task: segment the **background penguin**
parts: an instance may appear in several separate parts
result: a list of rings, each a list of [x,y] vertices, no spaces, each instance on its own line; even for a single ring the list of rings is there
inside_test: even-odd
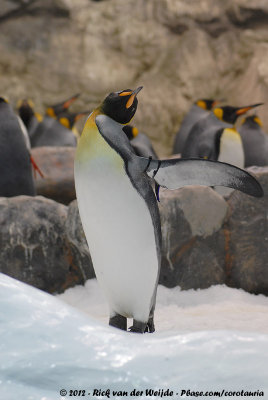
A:
[[[0,196],[9,197],[21,195],[35,196],[35,190],[32,172],[31,162],[29,150],[27,149],[25,139],[23,134],[17,117],[10,106],[5,99],[0,98],[0,180]]]
[[[46,108],[46,115],[52,118],[57,118],[62,113],[66,112],[70,106],[80,95],[81,94],[76,94],[64,101],[56,104],[55,105],[51,105]]]
[[[123,130],[126,134],[129,139],[134,150],[137,155],[146,157],[150,157],[150,156],[155,159],[159,159],[154,149],[148,136],[143,133],[140,133],[137,128],[132,126],[133,125],[127,125],[123,127]]]
[[[263,131],[262,127],[262,123],[260,119],[256,115],[252,115],[247,117],[242,123],[238,130],[240,134],[242,139],[245,156],[245,167],[254,166],[268,166],[268,135]]]
[[[72,113],[68,111],[65,112],[60,114],[57,118],[58,121],[64,126],[68,129],[72,130],[73,133],[76,137],[78,140],[80,137],[80,135],[78,131],[75,126],[75,123],[81,118],[86,115],[90,115],[90,111],[78,112],[74,112]]]
[[[67,146],[76,147],[77,140],[72,130],[67,128],[61,123],[56,119],[46,116],[45,116],[43,120],[39,123],[32,135],[30,139],[31,139],[31,147],[54,146]]]
[[[38,113],[34,111],[34,106],[33,102],[29,99],[21,99],[23,100],[19,100],[17,104],[17,108],[19,115],[23,122],[26,127],[29,137],[31,138],[35,130],[40,122],[42,121],[43,117]]]
[[[161,258],[161,232],[159,211],[156,198],[151,185],[151,179],[155,180],[156,185],[172,189],[178,188],[186,185],[199,184],[211,186],[218,184],[233,187],[255,196],[262,196],[263,192],[258,182],[248,173],[230,165],[204,160],[191,160],[173,159],[160,161],[145,157],[140,157],[135,154],[128,139],[122,129],[122,124],[127,124],[135,114],[138,102],[136,97],[141,87],[134,90],[129,89],[109,94],[103,102],[88,118],[78,144],[75,159],[75,183],[80,216],[91,253],[96,276],[107,298],[110,308],[110,325],[127,330],[127,318],[133,318],[133,325],[130,330],[136,332],[154,331],[153,318]]]
[[[218,157],[216,145],[217,141],[217,134],[220,129],[228,128],[232,128],[238,117],[255,107],[261,105],[261,103],[243,107],[237,107],[227,106],[215,108],[208,116],[200,120],[192,127],[185,144],[182,154],[182,158],[191,158],[193,157],[204,158],[212,160],[217,160]]]
[[[182,152],[189,133],[191,129],[200,119],[209,115],[209,111],[219,102],[211,99],[199,99],[192,105],[189,111],[183,119],[180,128],[175,137],[173,149],[173,154],[183,153]]]

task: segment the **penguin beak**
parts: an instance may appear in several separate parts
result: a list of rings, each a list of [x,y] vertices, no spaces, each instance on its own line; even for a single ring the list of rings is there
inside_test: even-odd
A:
[[[68,109],[73,102],[81,95],[79,94],[77,94],[71,97],[71,98],[67,100],[63,103],[63,107],[64,109]]]
[[[126,107],[127,109],[131,107],[134,101],[134,100],[138,93],[142,90],[143,86],[141,86],[139,87],[133,91],[128,101],[127,100]]]
[[[235,111],[236,115],[241,115],[254,108],[264,104],[265,103],[258,103],[256,104],[244,107],[238,108],[236,112]]]

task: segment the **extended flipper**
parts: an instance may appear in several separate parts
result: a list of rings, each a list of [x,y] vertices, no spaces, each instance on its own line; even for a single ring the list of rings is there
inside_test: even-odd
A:
[[[154,179],[158,185],[170,189],[176,189],[190,185],[215,186],[223,186],[233,188],[255,197],[263,197],[263,189],[257,180],[249,173],[239,168],[229,164],[215,161],[200,159],[181,159],[159,160],[155,160],[139,157],[140,166],[148,176]]]
[[[170,189],[176,189],[190,185],[215,186],[223,186],[236,189],[246,193],[252,196],[259,197],[263,197],[263,189],[257,180],[247,172],[239,168],[229,164],[210,160],[198,159],[182,159],[154,160],[150,158],[140,157],[135,154],[126,135],[123,131],[121,125],[105,115],[98,115],[96,118],[96,124],[101,134],[104,138],[123,158],[127,164],[128,171],[135,175],[138,170],[146,172],[149,177],[153,178],[158,185]]]

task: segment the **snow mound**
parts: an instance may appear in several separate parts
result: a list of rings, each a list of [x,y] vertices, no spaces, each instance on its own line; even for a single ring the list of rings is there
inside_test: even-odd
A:
[[[0,333],[1,337],[0,352],[1,356],[0,367],[0,398],[7,400],[21,399],[26,400],[55,400],[73,398],[68,396],[70,390],[85,390],[86,398],[95,399],[108,398],[104,396],[93,396],[94,389],[111,390],[110,398],[117,399],[122,397],[111,392],[120,390],[130,392],[135,389],[145,393],[135,398],[144,399],[146,389],[165,389],[174,390],[173,398],[181,398],[181,390],[191,389],[196,391],[207,390],[262,390],[268,392],[267,365],[268,335],[264,334],[223,330],[209,331],[201,331],[189,333],[164,332],[142,335],[121,332],[83,314],[54,297],[0,273],[0,308],[1,318]],[[67,396],[59,396],[62,389],[67,390]],[[158,394],[146,398],[161,398]]]

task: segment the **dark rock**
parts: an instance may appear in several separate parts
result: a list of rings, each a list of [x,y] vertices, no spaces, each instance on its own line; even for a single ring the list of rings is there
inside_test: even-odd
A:
[[[267,212],[268,206],[268,167],[260,168],[253,167],[248,170],[256,176],[263,187],[265,196],[262,198],[255,198],[236,191],[229,197],[228,202],[230,209],[230,217],[225,225],[226,249],[226,257],[227,283],[231,286],[242,288],[247,291],[253,293],[262,293],[268,295],[268,216]]]
[[[76,269],[80,270],[83,275],[84,281],[91,278],[95,278],[95,273],[93,267],[89,250],[84,232],[81,221],[76,200],[69,205],[66,223],[66,231],[68,246],[69,256],[71,260],[71,264],[76,267]]]
[[[169,287],[173,287],[179,285],[182,289],[197,288],[206,288],[213,284],[220,284],[225,282],[225,277],[224,236],[221,230],[222,225],[227,212],[227,204],[223,198],[209,188],[201,187],[189,187],[174,191],[162,191],[160,197],[160,209],[162,224],[163,248],[163,255],[162,266],[160,274],[160,283]]]
[[[39,196],[34,198],[26,196],[20,196],[11,198],[0,198],[0,243],[1,247],[0,262],[0,271],[19,280],[51,293],[64,291],[68,287],[73,286],[77,283],[83,283],[84,281],[82,274],[72,263],[72,258],[69,259],[68,246],[66,242],[65,229],[65,225],[67,214],[67,207],[45,198]]]
[[[75,149],[67,147],[41,147],[32,149],[32,155],[37,164],[44,175],[43,179],[38,175],[35,181],[37,194],[47,197],[64,204],[68,204],[76,198],[74,182],[74,159]]]

